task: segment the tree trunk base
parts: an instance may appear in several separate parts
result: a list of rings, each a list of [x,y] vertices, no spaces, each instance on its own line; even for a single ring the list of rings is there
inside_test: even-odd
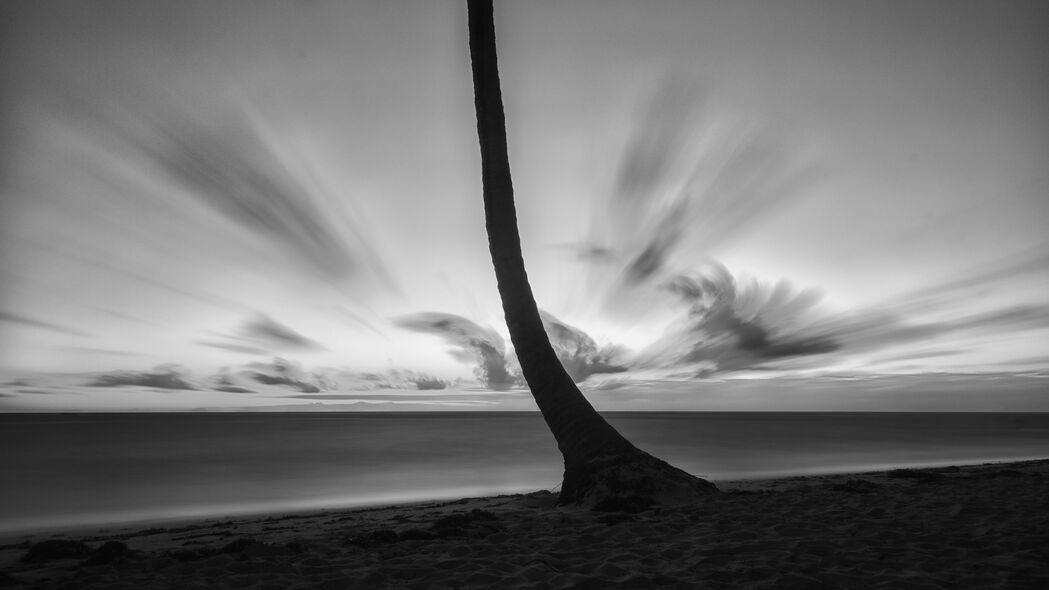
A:
[[[581,462],[566,462],[566,468],[558,505],[582,505],[601,510],[628,510],[659,504],[668,504],[692,502],[719,492],[715,485],[675,467],[638,449],[601,457]]]

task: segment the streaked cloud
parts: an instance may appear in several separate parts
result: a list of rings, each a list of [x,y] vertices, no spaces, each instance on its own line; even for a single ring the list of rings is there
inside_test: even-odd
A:
[[[307,351],[325,348],[323,346],[288,327],[274,320],[265,314],[259,313],[242,325],[239,332],[242,337],[255,340],[261,343],[270,343],[274,349],[286,349]]]
[[[1049,305],[1018,305],[987,311],[971,311],[959,313],[948,319],[931,320],[920,317],[908,317],[904,311],[899,309],[876,309],[845,313],[830,317],[812,326],[812,332],[820,337],[838,339],[842,344],[842,354],[853,354],[890,350],[896,347],[932,342],[943,337],[963,338],[984,338],[1030,330],[1049,329]]]
[[[592,375],[606,373],[619,373],[627,370],[616,357],[621,353],[614,345],[599,348],[594,339],[582,330],[563,322],[550,313],[540,310],[540,314],[544,328],[558,357],[569,376],[577,383],[584,381]]]
[[[74,328],[57,324],[52,322],[46,321],[23,315],[4,311],[0,311],[0,321],[36,328],[60,334],[85,338],[94,338],[95,336]]]
[[[267,355],[272,354],[271,350],[234,342],[208,341],[201,340],[196,342],[198,344],[211,347],[238,353],[253,355]]]
[[[860,372],[1028,371],[1047,367],[1046,287],[1049,283],[1045,107],[1046,52],[1033,5],[959,4],[947,20],[933,4],[911,3],[884,19],[883,9],[855,2],[829,12],[814,4],[773,5],[673,3],[656,12],[626,3],[552,10],[544,3],[507,3],[504,14],[512,75],[505,78],[523,250],[546,327],[560,360],[584,389],[621,394],[621,409],[648,408],[648,383],[664,379],[687,410],[709,390],[727,392],[737,410],[761,384],[740,381],[836,373],[818,388],[826,400]],[[140,386],[91,388],[85,398],[118,400],[127,407],[261,403],[318,388],[317,395],[432,389],[442,395],[495,388],[528,402],[513,351],[505,338],[485,244],[468,64],[463,58],[461,5],[425,2],[408,13],[389,3],[220,3],[138,4],[21,2],[5,8],[3,69],[0,226],[0,371],[81,373],[124,359],[139,381],[154,359],[182,363],[208,378],[184,379],[201,390],[176,394]],[[458,310],[461,316],[412,314],[420,310]],[[806,396],[806,385],[792,382],[788,395]],[[763,398],[752,409],[788,402]],[[397,331],[385,321],[409,318]]]
[[[65,99],[54,103],[61,106],[62,119],[105,156],[131,162],[236,224],[280,245],[303,265],[329,280],[338,282],[352,277],[390,280],[362,227],[349,220],[333,195],[326,195],[301,167],[294,165],[286,147],[278,147],[272,132],[267,132],[263,115],[249,116],[250,105],[212,100],[206,109],[192,108],[193,94],[171,95],[142,85],[140,79],[109,80],[123,91],[115,98],[111,88],[98,88],[82,84],[70,90],[78,93],[76,100]]]
[[[595,205],[592,235],[588,243],[576,247],[576,252],[618,276],[615,283],[607,287],[609,298],[632,298],[635,288],[654,285],[679,272],[682,260],[707,255],[724,241],[739,235],[799,196],[818,178],[817,169],[792,142],[787,133],[757,119],[748,119],[717,104],[709,87],[686,77],[667,77],[637,115],[626,143],[609,197]]]
[[[143,357],[148,355],[141,353],[122,350],[95,347],[75,346],[66,346],[61,349],[81,353],[104,356],[127,357]]]
[[[758,367],[778,358],[827,354],[842,347],[833,335],[819,333],[813,326],[820,315],[819,304],[823,294],[815,290],[796,288],[784,279],[771,284],[755,280],[739,281],[724,265],[710,260],[705,266],[689,274],[675,276],[665,283],[664,289],[686,306],[685,312],[662,337],[638,355],[637,365],[644,367],[700,365],[701,373]]]
[[[483,327],[466,318],[454,314],[435,312],[421,312],[393,318],[394,325],[407,330],[439,336],[445,344],[449,346],[448,353],[459,362],[474,363],[476,377],[492,389],[507,389],[516,381],[507,368],[505,344],[502,337],[491,328]]]
[[[247,354],[272,354],[276,352],[314,352],[326,350],[326,347],[291,328],[275,320],[265,313],[256,313],[250,317],[229,333],[218,333],[219,340],[198,340],[197,344]]]

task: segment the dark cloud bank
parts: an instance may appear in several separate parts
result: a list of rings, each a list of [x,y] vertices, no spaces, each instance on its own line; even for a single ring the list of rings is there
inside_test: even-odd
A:
[[[218,391],[232,393],[277,393],[276,397],[303,398],[303,394],[309,395],[332,391],[416,390],[439,390],[463,384],[457,381],[450,382],[425,373],[404,369],[390,369],[381,373],[352,371],[348,369],[324,368],[306,369],[298,362],[278,357],[266,362],[258,361],[221,369],[218,373],[197,378],[185,367],[172,364],[161,365],[145,371],[113,371],[94,375],[84,384],[93,387],[141,387],[170,390],[203,391]],[[336,399],[330,393],[314,399]]]

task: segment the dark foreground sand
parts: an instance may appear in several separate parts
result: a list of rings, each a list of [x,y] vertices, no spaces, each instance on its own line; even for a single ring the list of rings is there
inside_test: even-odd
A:
[[[232,518],[145,529],[121,529],[8,540],[0,550],[0,586],[42,588],[190,589],[195,588],[322,588],[950,588],[1049,588],[1049,460],[1017,463],[782,479],[757,482],[720,482],[725,493],[693,505],[644,509],[626,504],[626,511],[604,512],[554,506],[555,496],[547,492],[363,510]]]

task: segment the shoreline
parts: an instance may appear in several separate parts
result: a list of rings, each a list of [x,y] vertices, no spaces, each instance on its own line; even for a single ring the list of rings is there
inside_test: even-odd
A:
[[[74,530],[3,534],[0,559],[0,586],[46,588],[72,581],[82,588],[134,587],[145,588],[218,587],[245,588],[338,587],[397,588],[492,587],[714,587],[931,587],[1049,587],[1045,531],[1049,530],[1049,459],[715,482],[725,493],[698,503],[627,512],[600,512],[556,505],[556,494],[544,492],[340,509],[324,509],[106,526],[85,525]]]
[[[314,505],[279,505],[269,508],[214,510],[193,514],[158,516],[125,517],[68,524],[33,524],[0,529],[0,547],[40,536],[74,536],[78,535],[99,536],[104,532],[120,530],[122,535],[141,528],[175,527],[214,521],[247,520],[275,516],[297,516],[337,512],[341,513],[382,508],[394,509],[416,505],[440,503],[471,499],[517,496],[544,492],[550,489],[532,490],[509,490],[481,496],[453,493],[391,501],[375,500],[344,504],[316,501]],[[711,478],[703,474],[693,474],[716,484],[721,489],[745,490],[780,487],[785,482],[868,475],[895,469],[938,469],[948,467],[971,467],[992,465],[1049,461],[1049,457],[1032,455],[1016,457],[989,457],[960,461],[945,460],[907,463],[902,465],[892,464],[874,464],[858,466],[854,468],[833,468],[802,472],[787,470],[776,472],[763,472],[741,477]]]

